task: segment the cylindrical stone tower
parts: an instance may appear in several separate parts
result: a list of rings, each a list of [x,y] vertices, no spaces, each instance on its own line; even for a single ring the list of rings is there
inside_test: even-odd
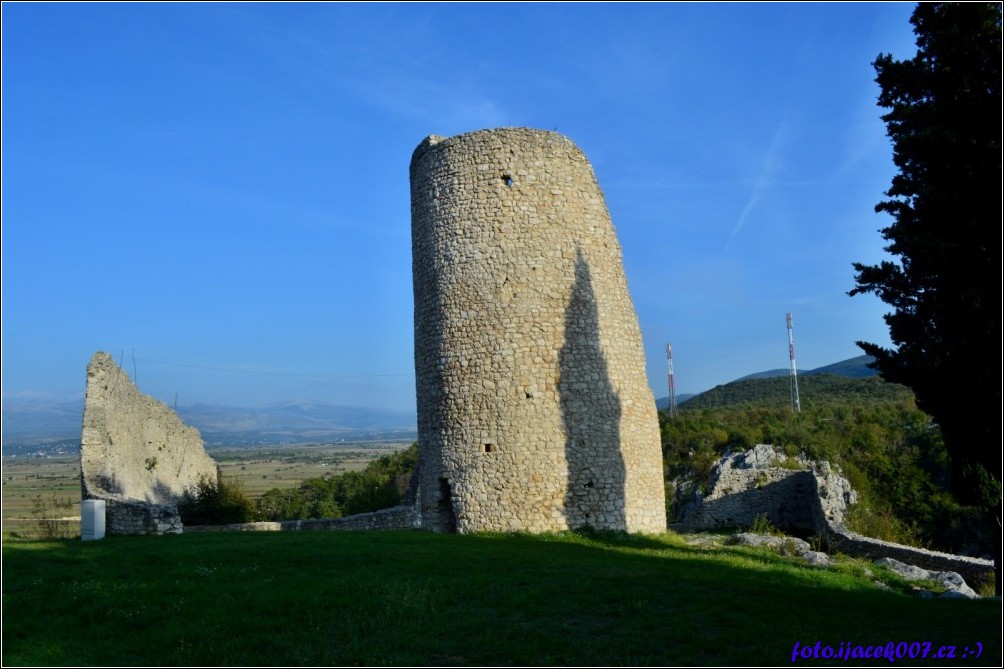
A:
[[[635,532],[663,532],[666,527],[662,459],[655,403],[645,375],[641,335],[623,271],[620,247],[590,164],[574,143],[557,133],[520,128],[478,131],[449,138],[428,136],[413,153],[411,175],[416,375],[420,455],[417,503],[421,526],[440,531],[554,531],[584,526]]]

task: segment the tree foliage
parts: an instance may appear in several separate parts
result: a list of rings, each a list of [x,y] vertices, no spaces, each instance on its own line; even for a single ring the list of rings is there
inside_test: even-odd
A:
[[[414,444],[409,448],[376,459],[360,472],[346,472],[332,476],[308,479],[302,482],[298,488],[283,490],[275,488],[264,493],[258,500],[259,517],[264,520],[290,520],[312,518],[338,518],[349,515],[374,511],[399,505],[402,500],[418,458],[418,446]]]
[[[838,396],[847,401],[858,399],[865,401],[905,400],[912,399],[913,393],[904,386],[885,382],[876,376],[861,379],[825,374],[816,374],[798,377],[802,406],[809,408],[818,400],[826,402],[829,397]],[[718,386],[691,398],[681,404],[681,408],[693,409],[718,407],[745,404],[783,408],[791,406],[790,377],[786,375],[773,377],[741,380]]]
[[[826,392],[817,392],[797,415],[784,402],[755,404],[742,397],[707,408],[691,408],[688,401],[673,419],[660,412],[664,462],[669,503],[673,503],[674,482],[679,476],[706,482],[715,462],[727,451],[746,450],[761,442],[781,447],[790,458],[800,453],[839,465],[859,495],[859,502],[851,507],[848,521],[852,529],[877,538],[974,555],[990,554],[990,528],[974,509],[960,506],[948,491],[949,469],[947,454],[941,434],[928,415],[918,409],[909,391],[883,394],[847,392],[843,384],[835,384]],[[874,389],[876,379],[848,380],[864,389]],[[770,378],[742,385],[771,387]]]
[[[194,487],[186,491],[178,505],[179,514],[184,525],[214,525],[244,523],[255,521],[257,514],[254,502],[248,495],[239,479],[232,477],[221,477],[218,481],[206,475],[202,475]]]
[[[919,3],[912,16],[918,51],[912,59],[899,61],[881,54],[874,63],[881,91],[878,104],[889,111],[884,116],[898,172],[875,211],[891,214],[892,223],[880,231],[895,259],[871,266],[855,262],[856,286],[849,294],[874,293],[894,310],[885,316],[894,350],[859,341],[885,379],[914,389],[919,407],[932,416],[941,428],[952,463],[953,490],[960,500],[999,508],[1001,495],[1000,395],[1001,313],[1000,309],[1001,135],[1001,5],[997,3]]]

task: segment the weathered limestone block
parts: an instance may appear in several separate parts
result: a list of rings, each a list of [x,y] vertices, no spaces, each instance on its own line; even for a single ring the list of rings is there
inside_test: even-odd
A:
[[[892,558],[879,558],[875,563],[889,568],[908,580],[932,580],[941,584],[947,590],[940,596],[948,598],[976,599],[980,596],[967,584],[959,573],[952,571],[934,571],[901,562]]]
[[[725,541],[726,545],[734,545],[764,547],[785,555],[801,555],[811,552],[811,547],[807,542],[796,537],[780,536],[744,532],[731,535]]]
[[[172,410],[162,403],[141,393],[107,353],[97,352],[87,367],[87,382],[80,455],[83,499],[107,499],[107,528],[110,533],[143,533],[160,534],[182,531],[175,506],[186,490],[194,487],[203,475],[217,481],[217,465],[206,453],[198,430],[184,424]]]
[[[584,526],[638,532],[660,532],[666,530],[660,438],[652,394],[645,373],[641,335],[622,266],[621,249],[589,161],[572,142],[557,133],[521,128],[502,128],[444,138],[430,135],[414,151],[411,168],[416,374],[420,455],[417,498],[421,526],[440,531],[551,531]]]

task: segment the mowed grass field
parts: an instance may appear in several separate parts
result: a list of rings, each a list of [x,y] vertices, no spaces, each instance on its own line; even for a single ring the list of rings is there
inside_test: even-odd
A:
[[[752,548],[692,545],[673,533],[654,537],[573,533],[553,535],[443,535],[419,531],[197,533],[160,537],[111,537],[98,541],[3,541],[3,665],[207,666],[496,665],[634,666],[679,665],[1001,666],[1001,606],[1000,601],[921,599],[881,569],[850,561],[826,569]],[[854,648],[855,660],[823,659],[827,649]],[[877,647],[890,649],[893,659],[863,659]]]
[[[365,442],[367,443],[304,444],[223,449],[213,449],[208,452],[220,466],[224,475],[238,478],[252,497],[257,497],[269,489],[297,487],[303,480],[348,471],[360,471],[375,458],[409,446],[411,442]],[[28,457],[4,457],[2,461],[2,531],[4,536],[12,534],[30,535],[37,525],[38,503],[40,498],[48,515],[64,519],[67,537],[79,535],[80,498],[81,494],[78,456]]]

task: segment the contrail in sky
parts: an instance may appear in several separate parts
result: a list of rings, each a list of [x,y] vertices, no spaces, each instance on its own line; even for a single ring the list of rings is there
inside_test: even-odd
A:
[[[787,112],[778,127],[764,157],[760,173],[753,188],[752,192],[736,224],[731,231],[727,241],[727,245],[742,230],[765,189],[771,184],[771,176],[776,172],[777,152],[787,126]]]

